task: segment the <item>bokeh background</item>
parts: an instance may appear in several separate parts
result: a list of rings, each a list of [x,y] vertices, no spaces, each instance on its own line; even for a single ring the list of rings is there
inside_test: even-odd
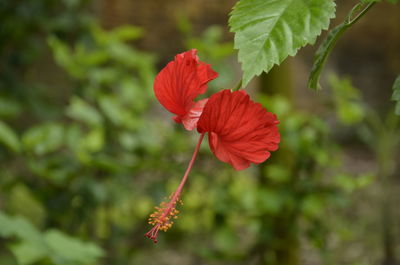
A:
[[[399,153],[400,149],[400,120],[394,114],[394,102],[390,101],[391,87],[400,70],[400,4],[379,3],[340,39],[324,72],[321,92],[316,93],[307,89],[306,84],[316,46],[308,46],[268,74],[254,80],[246,89],[254,98],[280,117],[281,147],[266,163],[238,172],[216,159],[205,142],[184,190],[180,216],[168,233],[161,233],[156,245],[143,236],[151,228],[147,223],[148,214],[176,188],[194,149],[198,134],[184,130],[170,120],[170,114],[162,108],[153,95],[152,86],[155,75],[176,54],[192,48],[198,49],[200,58],[211,65],[221,76],[210,84],[209,95],[223,88],[234,88],[242,76],[227,24],[228,15],[236,0],[169,0],[28,0],[22,1],[0,0],[0,265],[11,265],[131,265],[206,265],[301,265],[333,264],[364,265],[371,264],[400,265]],[[337,0],[338,14],[332,25],[338,24],[357,1]]]

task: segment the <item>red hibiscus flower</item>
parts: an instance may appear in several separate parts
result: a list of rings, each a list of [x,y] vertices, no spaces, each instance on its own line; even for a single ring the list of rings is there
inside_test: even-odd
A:
[[[198,61],[195,49],[175,56],[175,62],[170,62],[156,77],[154,88],[156,95],[161,104],[171,112],[177,115],[173,120],[184,125],[187,130],[196,129],[200,133],[200,137],[188,167],[177,189],[171,196],[169,202],[162,202],[154,213],[150,215],[149,222],[154,227],[145,235],[156,243],[159,230],[166,231],[173,225],[173,220],[177,218],[178,211],[176,206],[180,200],[181,193],[196,158],[205,134],[208,133],[209,144],[212,151],[221,161],[231,164],[237,171],[249,167],[251,163],[258,164],[268,159],[271,151],[277,150],[280,140],[280,136],[277,125],[279,122],[276,116],[265,109],[259,103],[255,103],[243,90],[232,92],[228,90],[223,90],[213,95],[209,98],[194,102],[195,98],[200,94],[204,93],[208,82],[217,76],[210,66]]]
[[[280,136],[277,125],[279,123],[275,114],[268,112],[258,103],[253,102],[244,90],[233,92],[229,90],[223,90],[210,97],[197,124],[197,129],[199,133],[203,133],[208,132],[209,145],[213,153],[222,161],[230,164],[237,170],[241,170],[249,167],[251,163],[260,164],[270,157],[270,151],[278,150],[278,145],[280,141]]]
[[[196,103],[194,100],[197,96],[206,92],[208,82],[216,78],[218,74],[212,70],[211,66],[200,61],[196,54],[198,50],[192,49],[192,50],[176,55],[175,60],[169,63],[157,76],[154,83],[154,88],[155,94],[160,103],[170,112],[176,114],[176,116],[172,118],[178,123],[182,123],[187,130],[195,129],[197,121],[206,102],[206,100],[201,100]]]

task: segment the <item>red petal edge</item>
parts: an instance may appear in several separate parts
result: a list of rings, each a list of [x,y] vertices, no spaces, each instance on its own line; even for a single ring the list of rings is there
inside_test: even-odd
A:
[[[201,101],[196,103],[194,100],[198,95],[205,93],[208,82],[216,78],[219,75],[212,69],[210,65],[200,61],[199,60],[196,49],[192,49],[192,50],[176,55],[174,61],[168,63],[166,67],[162,69],[155,79],[154,84],[154,91],[156,96],[159,101],[167,110],[177,115],[173,119],[178,123],[183,123],[187,130],[191,130],[195,128],[205,102]]]
[[[237,170],[241,170],[249,167],[251,163],[258,164],[263,162],[269,158],[270,152],[278,149],[278,145],[280,141],[280,136],[277,125],[279,122],[275,114],[268,112],[262,105],[251,100],[244,90],[232,92],[229,90],[223,90],[210,97],[197,124],[197,129],[199,133],[209,132],[209,144],[212,151],[221,161],[231,164]]]

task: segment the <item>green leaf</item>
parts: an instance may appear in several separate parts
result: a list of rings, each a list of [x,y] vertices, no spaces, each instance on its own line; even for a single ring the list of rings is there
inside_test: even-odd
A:
[[[108,31],[104,30],[100,27],[94,25],[91,30],[94,38],[95,38],[96,42],[102,45],[106,45],[112,43],[124,41],[133,40],[140,38],[143,34],[143,29],[130,25],[125,25],[114,28],[112,31]]]
[[[97,127],[101,125],[103,121],[102,117],[95,107],[92,106],[88,103],[82,99],[78,97],[73,97],[71,100],[71,104],[68,106],[67,111],[67,115],[72,118],[94,127]]]
[[[43,225],[43,221],[45,220],[46,215],[46,211],[43,206],[41,202],[35,198],[34,194],[33,194],[32,190],[22,183],[18,183],[10,189],[9,193],[8,204],[9,209],[12,209],[12,213],[20,215],[25,217],[29,219],[34,225],[39,226]]]
[[[335,45],[338,40],[346,30],[356,22],[377,2],[371,1],[368,3],[364,3],[362,2],[354,6],[348,15],[345,21],[330,31],[327,36],[322,42],[316,52],[314,58],[313,66],[309,77],[308,84],[309,88],[316,90],[321,89],[321,87],[319,83],[320,75],[329,55],[333,49]]]
[[[24,265],[25,264],[31,264],[43,258],[46,254],[46,249],[40,233],[33,225],[24,218],[18,216],[12,217],[0,212],[0,236],[7,238],[10,237],[16,237],[22,240],[21,242],[15,243],[11,245],[10,249],[15,256],[18,261],[18,264]]]
[[[59,148],[64,144],[64,125],[57,123],[48,123],[37,126],[33,127],[27,130],[22,137],[22,142],[26,150],[31,150],[35,153],[39,155],[43,155],[55,151]]]
[[[11,250],[12,252],[15,256],[17,260],[19,265],[24,265],[33,264],[45,258],[47,253],[43,246],[40,246],[40,245],[33,242],[27,241],[22,241],[24,242],[17,243],[11,246]]]
[[[53,53],[53,56],[56,62],[66,70],[72,76],[76,78],[83,78],[85,74],[85,73],[82,69],[82,68],[76,65],[75,59],[69,46],[54,36],[50,36],[47,40],[47,42]]]
[[[1,121],[0,122],[0,143],[2,143],[5,145],[11,150],[15,152],[19,152],[20,148],[20,143],[18,137],[10,127],[5,123]]]
[[[119,125],[123,124],[123,116],[122,118],[123,109],[121,105],[119,100],[115,97],[106,95],[99,97],[99,104],[100,108],[108,119],[110,119],[115,125]]]
[[[94,264],[96,260],[104,255],[104,251],[99,247],[92,243],[84,242],[76,238],[71,237],[57,230],[49,230],[44,233],[42,233],[28,221],[24,218],[19,216],[13,217],[6,214],[0,211],[0,236],[5,238],[16,237],[19,241],[11,245],[10,249],[18,260],[18,264],[24,265],[33,263],[43,259],[48,258],[52,260],[52,264],[59,265],[87,265]]]
[[[96,259],[102,257],[104,254],[100,248],[93,244],[80,241],[56,230],[50,230],[45,233],[44,237],[50,252],[53,256],[54,262],[56,264],[93,264]]]
[[[130,25],[123,25],[113,29],[114,30],[106,33],[109,34],[109,39],[111,39],[121,41],[134,40],[140,38],[143,34],[143,29]]]
[[[29,222],[24,218],[19,216],[13,217],[7,215],[1,212],[0,213],[0,236],[5,237],[17,237],[27,241],[31,241],[37,243],[41,243],[41,236],[39,231]]]
[[[81,145],[85,147],[87,151],[95,152],[99,151],[103,148],[104,144],[104,133],[102,129],[98,128],[92,130],[84,137],[82,142]]]
[[[322,89],[319,83],[320,76],[323,68],[329,55],[335,44],[339,38],[344,32],[347,28],[345,24],[341,24],[330,31],[328,35],[321,44],[315,54],[314,59],[313,66],[310,75],[308,83],[309,88],[316,90]]]
[[[10,249],[16,258],[19,264],[23,265],[26,264],[30,264],[41,259],[45,256],[46,252],[40,232],[29,222],[25,218],[18,216],[12,217],[0,212],[0,236],[6,238],[11,237],[15,237],[23,240],[10,246]]]
[[[331,0],[241,0],[235,6],[231,14],[229,22],[231,29],[235,34],[235,48],[239,50],[238,56],[244,73],[243,80],[244,87],[256,75],[260,75],[263,71],[267,72],[276,64],[280,64],[286,57],[295,55],[298,49],[310,43],[314,43],[317,36],[324,30],[328,28],[330,19],[335,16],[335,3]]]
[[[400,115],[400,74],[396,79],[393,85],[393,94],[391,99],[395,101],[397,101],[395,109],[395,113],[398,115]]]

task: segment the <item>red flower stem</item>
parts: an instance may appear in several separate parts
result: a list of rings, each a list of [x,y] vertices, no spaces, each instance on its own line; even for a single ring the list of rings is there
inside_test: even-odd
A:
[[[203,133],[201,134],[195,149],[191,159],[185,173],[180,183],[171,200],[171,202],[175,202],[178,198],[178,197],[181,193],[182,189],[185,184],[189,174],[192,168],[196,158],[201,145],[203,139],[205,135],[205,133]]]
[[[173,223],[169,218],[173,218],[175,219],[178,212],[175,207],[175,206],[179,199],[182,190],[187,180],[189,174],[193,166],[195,160],[199,151],[202,141],[204,137],[205,133],[202,133],[200,137],[194,152],[184,175],[176,191],[174,192],[172,197],[169,202],[165,205],[161,204],[160,207],[156,207],[157,211],[151,215],[150,214],[149,223],[155,226],[149,231],[144,235],[151,239],[157,244],[157,238],[159,230],[166,231],[171,227]]]

